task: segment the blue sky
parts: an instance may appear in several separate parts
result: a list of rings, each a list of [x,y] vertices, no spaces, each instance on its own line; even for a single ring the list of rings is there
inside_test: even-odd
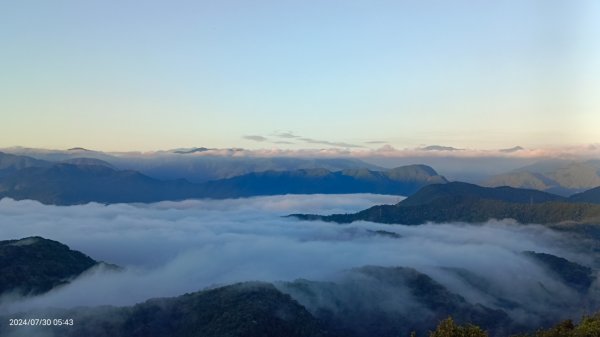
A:
[[[488,2],[462,1],[52,1],[19,1],[0,3],[0,115],[0,147],[17,145],[56,148],[80,146],[103,150],[150,150],[192,146],[265,148],[272,147],[294,148],[354,145],[373,147],[368,141],[383,141],[400,148],[436,144],[460,147],[492,148],[514,146],[546,146],[600,142],[600,97],[597,93],[600,83],[600,3],[595,1],[515,0]],[[322,143],[291,139],[296,144],[275,144],[270,141],[286,140],[273,135],[287,131]],[[262,136],[269,140],[256,143],[244,136]]]

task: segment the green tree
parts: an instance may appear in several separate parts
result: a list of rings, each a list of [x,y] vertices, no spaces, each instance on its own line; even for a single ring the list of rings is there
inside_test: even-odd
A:
[[[451,317],[450,317],[440,322],[437,327],[435,331],[430,332],[429,337],[488,337],[487,333],[477,326],[470,324],[462,325],[457,325]]]

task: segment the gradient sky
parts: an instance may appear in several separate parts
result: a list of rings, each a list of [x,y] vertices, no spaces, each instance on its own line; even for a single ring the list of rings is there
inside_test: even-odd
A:
[[[436,144],[460,147],[485,148],[521,146],[546,146],[600,142],[600,2],[568,0],[448,1],[352,1],[348,0],[196,1],[63,1],[0,1],[0,147],[17,146],[60,148],[79,146],[101,150],[150,150],[192,146],[264,148],[274,147],[293,148],[357,145],[371,147],[382,146],[368,141],[383,141],[400,148]],[[313,141],[276,137],[280,132],[290,132]],[[275,144],[278,140],[296,144]],[[260,143],[250,139],[268,138]]]

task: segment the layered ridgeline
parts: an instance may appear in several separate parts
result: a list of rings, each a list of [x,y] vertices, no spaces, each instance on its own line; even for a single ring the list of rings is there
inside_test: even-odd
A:
[[[558,160],[546,160],[514,170],[510,172],[491,177],[482,182],[482,186],[491,187],[508,186],[519,188],[529,188],[567,196],[600,186],[600,161],[596,160],[592,160],[580,162],[556,159]]]
[[[0,178],[6,176],[15,172],[22,169],[30,167],[48,167],[52,165],[52,163],[47,161],[37,159],[25,156],[21,156],[9,154],[4,153],[0,152]]]
[[[196,198],[232,198],[264,195],[301,194],[376,193],[398,195],[409,195],[426,185],[446,182],[445,178],[437,174],[432,168],[422,165],[405,166],[385,171],[374,171],[367,169],[349,169],[338,171],[330,171],[326,169],[304,169],[292,171],[274,171],[256,172],[230,178],[195,184],[183,179],[175,180],[161,180],[153,178],[136,171],[115,169],[111,164],[95,159],[78,158],[58,163],[36,162],[7,166],[6,174],[0,177],[0,197],[7,197],[18,200],[29,199],[48,204],[64,205],[81,204],[90,202],[109,203],[150,202]],[[4,155],[14,161],[15,156]]]
[[[259,282],[247,282],[183,295],[178,297],[154,299],[129,307],[103,307],[81,308],[69,310],[48,310],[10,315],[10,318],[49,317],[57,317],[73,319],[73,325],[51,326],[7,326],[8,319],[4,316],[0,325],[0,336],[8,336],[12,333],[20,333],[24,336],[73,337],[87,336],[92,337],[193,337],[197,336],[210,337],[234,336],[261,337],[277,337],[281,336],[298,337],[320,337],[331,336],[317,319],[288,295],[277,290],[272,284]]]
[[[64,285],[91,268],[96,266],[103,265],[113,269],[117,267],[101,263],[80,252],[72,250],[67,246],[59,242],[38,237],[31,237],[17,240],[0,241],[0,295],[10,292],[25,295],[34,295],[46,292],[58,286]]]
[[[438,267],[449,277],[454,278],[471,287],[470,293],[482,292],[494,308],[467,299],[438,282],[434,277],[413,268],[367,266],[344,271],[331,281],[315,281],[302,279],[290,282],[244,282],[195,292],[172,298],[153,299],[128,307],[113,307],[109,306],[66,309],[39,308],[31,311],[11,314],[0,318],[0,336],[10,336],[15,333],[25,336],[84,336],[95,337],[112,336],[169,336],[173,337],[204,336],[334,336],[358,337],[377,336],[408,336],[412,330],[424,335],[446,317],[451,316],[459,323],[477,324],[494,336],[505,336],[517,332],[534,331],[539,324],[548,325],[566,317],[578,316],[580,313],[568,312],[557,316],[538,312],[531,312],[530,299],[508,297],[503,289],[498,289],[485,278],[462,268]],[[546,289],[546,283],[556,280],[572,290],[577,304],[592,295],[590,285],[595,281],[592,269],[553,255],[531,252],[521,253],[549,273],[554,279],[539,279],[539,290],[534,293],[550,300],[548,305],[555,304],[558,299]],[[54,249],[57,256],[66,246],[39,237],[6,242],[10,244],[30,245],[32,251],[39,251],[39,262],[29,259],[18,262],[21,267],[32,270],[45,261],[57,269],[76,269],[79,265],[77,259],[60,258],[51,263],[46,254]],[[72,318],[75,325],[51,326],[8,326],[9,318],[37,318],[42,317]],[[23,274],[33,280],[22,279],[23,284],[45,278],[35,274]],[[511,313],[528,318],[516,320]],[[14,268],[17,262],[6,261]],[[46,275],[49,283],[54,277]]]
[[[53,163],[74,160],[81,158],[100,160],[120,170],[133,170],[160,180],[169,180],[184,179],[196,183],[229,178],[254,172],[267,171],[290,171],[304,169],[324,168],[331,171],[338,171],[346,169],[363,168],[380,171],[381,167],[353,158],[321,158],[278,156],[269,155],[264,157],[249,155],[242,149],[211,149],[199,147],[201,148],[180,149],[147,153],[108,153],[78,148],[73,148],[66,151],[19,148],[15,148],[0,150],[14,155]],[[0,164],[3,156],[0,152]]]
[[[336,214],[327,216],[299,214],[291,215],[306,220],[319,220],[346,223],[362,220],[382,223],[416,225],[431,222],[437,223],[455,222],[481,223],[493,219],[513,219],[521,223],[554,224],[591,224],[600,223],[600,205],[598,196],[600,189],[591,190],[568,198],[536,190],[507,187],[488,188],[461,182],[453,182],[445,184],[437,184],[426,186],[413,195],[394,205],[380,205],[352,214]]]
[[[429,166],[421,165],[409,165],[383,171],[374,171],[366,169],[350,169],[334,172],[324,169],[299,170],[295,171],[274,171],[258,172],[222,180],[210,182],[203,184],[204,189],[211,192],[211,196],[218,197],[240,197],[258,195],[303,194],[314,194],[319,193],[334,194],[357,193],[374,193],[406,196],[412,194],[424,186],[431,184],[447,183],[446,179]]]
[[[600,187],[597,187],[583,192],[572,195],[569,199],[573,201],[579,202],[600,203]]]

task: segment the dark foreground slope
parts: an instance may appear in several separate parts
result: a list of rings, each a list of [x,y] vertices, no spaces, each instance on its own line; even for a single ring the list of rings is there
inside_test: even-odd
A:
[[[397,204],[376,206],[353,214],[337,214],[328,216],[306,215],[292,215],[301,219],[331,221],[341,223],[346,223],[361,220],[383,223],[394,223],[410,225],[416,225],[428,222],[457,222],[479,223],[494,219],[501,219],[510,218],[522,223],[554,224],[567,223],[583,224],[600,222],[600,205],[587,202],[582,202],[577,198],[567,198],[535,190],[506,187],[488,188],[461,182],[454,182],[446,184],[438,184],[426,186],[417,192]]]
[[[560,280],[568,286],[580,292],[585,293],[588,291],[594,280],[593,271],[590,267],[580,265],[564,258],[550,254],[527,251],[522,253],[534,259],[547,270],[554,275],[556,279]]]
[[[433,328],[439,320],[451,315],[461,322],[469,322],[479,324],[496,333],[508,331],[517,331],[520,327],[512,322],[504,311],[492,309],[479,304],[467,302],[463,297],[452,292],[429,276],[411,268],[366,266],[347,271],[342,279],[332,282],[324,282],[301,280],[279,284],[280,288],[296,297],[318,318],[325,323],[329,330],[339,335],[357,337],[380,336],[380,337],[409,336],[412,331],[424,333]]]
[[[412,330],[422,334],[434,328],[439,320],[452,315],[457,322],[477,324],[495,336],[505,336],[514,332],[532,330],[539,324],[550,324],[565,317],[573,317],[569,313],[559,314],[529,305],[529,299],[509,299],[503,289],[493,286],[488,279],[464,269],[451,267],[433,267],[431,276],[442,273],[471,287],[469,291],[485,293],[486,302],[466,298],[451,290],[426,273],[412,268],[396,267],[364,266],[346,271],[328,281],[297,280],[292,282],[278,282],[274,284],[261,282],[247,282],[191,293],[176,297],[154,299],[128,307],[114,307],[110,306],[64,309],[41,308],[27,312],[7,315],[0,313],[0,336],[79,336],[98,337],[153,336],[157,337],[220,336],[314,336],[379,337],[407,336]],[[56,270],[69,270],[80,265],[80,259],[94,261],[56,242],[35,237],[4,242],[12,247],[27,247],[32,252],[25,255],[38,257],[20,260],[20,266],[30,271],[22,276],[21,283],[31,283],[45,277],[52,280],[57,278],[47,274],[35,274],[34,269],[47,264]],[[589,268],[553,255],[530,252],[525,252],[565,286],[573,290],[575,307],[565,307],[565,310],[580,310],[581,300],[593,295],[594,272]],[[73,319],[73,324],[42,326],[11,326],[8,319],[46,318]],[[538,279],[539,290],[546,294],[546,283],[554,280]],[[54,258],[65,250],[78,258]],[[515,314],[521,317],[525,316],[534,323],[524,324],[523,319],[515,319]]]
[[[0,241],[0,294],[8,292],[16,292],[24,295],[29,294],[33,295],[45,292],[57,286],[65,284],[85,271],[98,264],[98,262],[80,252],[72,250],[64,244],[39,237],[31,237],[18,240]]]
[[[366,266],[347,271],[341,279],[327,282],[304,280],[277,283],[247,282],[186,294],[178,297],[154,299],[128,307],[101,307],[66,309],[46,309],[11,315],[10,318],[60,317],[73,319],[74,325],[36,327],[26,326],[7,326],[7,317],[0,317],[0,337],[17,332],[24,336],[87,336],[91,337],[160,336],[180,337],[197,336],[215,337],[220,336],[312,336],[381,337],[406,336],[415,331],[422,335],[433,329],[441,319],[451,316],[459,323],[477,324],[494,336],[503,336],[522,331],[531,331],[537,327],[513,320],[508,312],[520,312],[519,304],[501,298],[502,292],[489,291],[488,296],[495,297],[504,308],[490,308],[475,302],[470,302],[423,273],[411,268]],[[473,284],[483,281],[463,270],[450,270]],[[543,315],[535,324],[551,325],[562,317]]]
[[[34,336],[38,334],[45,336],[132,337],[223,337],[227,336],[260,337],[278,336],[301,337],[311,337],[330,336],[313,316],[289,296],[278,291],[273,285],[266,283],[251,282],[237,284],[220,288],[188,294],[173,298],[155,299],[130,307],[118,308],[114,307],[82,308],[71,310],[58,310],[16,315],[10,317],[51,317],[72,318],[75,323],[71,326],[31,327],[21,327],[7,326],[5,317],[0,325],[0,336],[6,336],[10,333],[18,332],[24,336]]]

